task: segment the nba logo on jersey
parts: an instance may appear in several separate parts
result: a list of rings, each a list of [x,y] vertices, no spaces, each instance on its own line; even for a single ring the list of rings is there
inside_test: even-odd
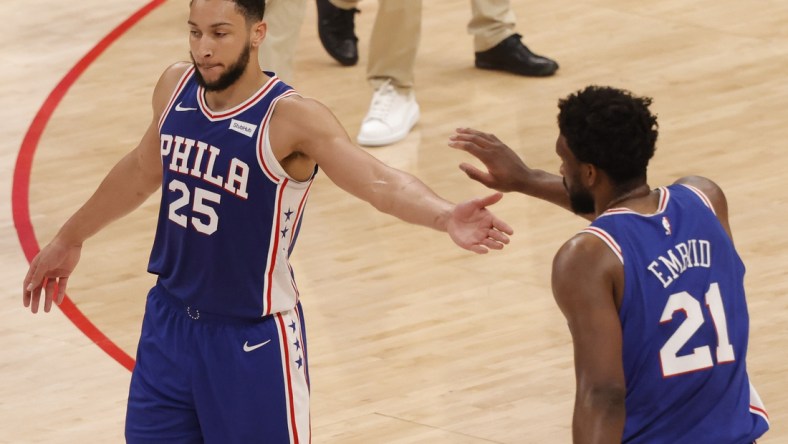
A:
[[[669,237],[672,233],[672,231],[669,219],[665,216],[663,216],[662,220],[662,224],[665,230],[665,234]]]

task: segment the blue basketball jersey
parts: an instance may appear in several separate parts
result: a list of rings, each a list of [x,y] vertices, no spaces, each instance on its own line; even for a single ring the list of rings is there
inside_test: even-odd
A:
[[[297,238],[309,190],[314,177],[302,183],[288,176],[273,154],[268,138],[269,122],[277,100],[297,93],[269,72],[271,79],[251,97],[234,108],[219,112],[211,111],[206,102],[204,89],[195,81],[194,68],[190,67],[180,80],[159,122],[163,179],[162,196],[157,229],[148,268],[149,272],[158,275],[159,284],[193,310],[231,317],[252,319],[292,309],[297,303],[298,293],[289,259]]]
[[[624,269],[624,293],[619,314],[623,335],[623,362],[626,381],[626,419],[622,443],[751,443],[768,429],[768,417],[759,396],[750,383],[745,366],[748,343],[749,321],[743,283],[745,268],[732,242],[714,213],[710,203],[701,191],[687,185],[674,185],[659,189],[661,195],[659,208],[655,214],[642,215],[624,208],[607,210],[583,231],[601,238],[622,261]]]

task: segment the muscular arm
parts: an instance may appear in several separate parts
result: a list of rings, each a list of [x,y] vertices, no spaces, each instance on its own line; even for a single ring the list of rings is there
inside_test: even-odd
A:
[[[503,233],[511,233],[511,228],[483,208],[500,200],[500,195],[495,195],[470,202],[472,207],[480,211],[470,211],[469,216],[487,220],[488,228],[484,228],[483,239],[477,243],[487,248],[480,249],[455,237],[458,208],[463,211],[463,206],[457,206],[440,197],[422,182],[411,174],[389,167],[353,144],[343,128],[327,108],[314,100],[295,97],[289,97],[278,103],[272,119],[270,133],[271,144],[278,159],[299,155],[316,162],[329,178],[342,189],[369,203],[380,211],[397,217],[407,222],[449,232],[456,243],[475,252],[485,252],[488,247],[498,249],[509,240]],[[486,224],[478,223],[479,230]]]
[[[153,118],[139,144],[113,167],[87,202],[74,213],[61,228],[53,239],[33,260],[24,281],[23,300],[26,307],[32,305],[32,311],[37,312],[41,290],[45,289],[45,311],[49,311],[54,295],[56,303],[60,303],[65,292],[68,278],[78,262],[83,242],[113,221],[127,214],[140,205],[160,186],[162,174],[159,148],[158,121],[177,82],[188,65],[178,64],[171,67],[162,75],[154,90],[153,99]]]
[[[623,288],[623,268],[616,256],[598,239],[588,234],[579,234],[567,242],[557,253],[553,263],[552,286],[555,299],[566,319],[573,340],[576,381],[576,395],[573,419],[573,443],[609,443],[621,441],[625,418],[625,401],[626,389],[622,359],[622,336],[615,295]]]
[[[504,192],[514,191],[547,201],[567,210],[571,211],[569,198],[560,175],[552,174],[545,171],[528,167],[514,151],[498,139],[495,135],[468,128],[459,128],[451,138],[448,146],[468,152],[479,159],[488,170],[485,172],[467,163],[461,163],[460,169],[473,179],[488,187]],[[594,214],[581,214],[580,216],[588,220],[593,220]]]

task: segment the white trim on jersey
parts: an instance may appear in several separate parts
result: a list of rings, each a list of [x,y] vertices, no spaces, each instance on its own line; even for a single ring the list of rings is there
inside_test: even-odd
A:
[[[198,86],[197,91],[197,101],[202,112],[209,121],[214,122],[225,120],[229,118],[235,117],[256,104],[266,96],[273,86],[281,81],[276,77],[271,77],[255,94],[240,104],[230,109],[219,112],[212,111],[209,107],[205,99],[205,91],[202,86]]]
[[[259,166],[263,172],[272,182],[277,183],[286,178],[294,182],[300,182],[289,176],[274,155],[270,144],[269,133],[270,126],[269,121],[277,103],[282,98],[294,95],[300,95],[293,90],[288,90],[273,100],[270,105],[266,114],[261,123],[257,141],[257,157]]]
[[[619,214],[631,214],[645,217],[649,217],[660,214],[666,210],[670,196],[670,190],[666,187],[659,187],[658,190],[660,194],[658,206],[654,213],[646,214],[639,213],[625,207],[616,207],[607,210],[598,216],[598,218]]]
[[[749,409],[751,413],[755,414],[762,417],[767,423],[770,424],[768,414],[762,401],[759,395],[754,387],[751,382],[749,382],[750,394],[750,405]]]
[[[169,114],[177,97],[179,96],[187,82],[193,73],[195,69],[194,65],[193,65],[185,71],[180,78],[177,86],[170,97],[168,104],[165,108],[158,122],[157,126],[160,133],[164,122]]]
[[[282,361],[283,380],[285,384],[285,401],[288,426],[291,444],[307,443],[311,442],[310,432],[309,401],[309,389],[304,376],[305,372],[299,370],[291,356],[293,342],[290,338],[301,338],[296,332],[300,330],[300,326],[292,316],[292,311],[285,313],[277,313],[275,317],[277,322],[280,348],[280,354]],[[294,332],[290,332],[290,325],[296,325]]]
[[[716,216],[716,212],[709,198],[699,189],[691,185],[687,184],[680,184],[682,185],[690,190],[699,197],[706,206],[711,209],[711,210]]]
[[[591,234],[597,237],[605,243],[618,258],[623,266],[624,260],[622,253],[622,249],[612,236],[604,230],[597,227],[589,226],[582,230],[580,233],[586,233]]]
[[[289,253],[293,240],[294,231],[298,226],[302,217],[306,201],[313,181],[305,182],[294,182],[286,178],[277,185],[276,196],[274,205],[265,272],[264,286],[262,292],[263,316],[278,312],[290,310],[296,303],[298,299],[298,291],[293,280],[293,273],[289,261]]]

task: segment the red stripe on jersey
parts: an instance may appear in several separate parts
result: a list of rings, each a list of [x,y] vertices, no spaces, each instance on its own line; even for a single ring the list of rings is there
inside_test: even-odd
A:
[[[190,78],[194,71],[194,65],[192,65],[182,76],[177,87],[171,96],[170,100],[159,119],[158,126],[160,132],[164,121],[169,113],[176,99],[180,94],[189,78]]]
[[[699,189],[691,185],[685,184],[681,184],[684,186],[694,192],[703,202],[707,207],[711,209],[714,214],[716,214],[716,212],[711,202],[705,194]]]
[[[750,405],[749,407],[752,412],[754,413],[763,415],[767,420],[769,419],[768,412],[767,414],[766,410],[756,406]]]
[[[598,237],[605,242],[618,257],[623,265],[623,258],[622,251],[620,247],[617,243],[612,236],[611,236],[605,231],[596,227],[591,226],[584,229],[583,231],[594,235]]]
[[[276,211],[276,222],[275,226],[273,244],[268,262],[269,264],[269,268],[266,280],[265,311],[264,315],[268,315],[271,314],[273,281],[272,283],[272,279],[276,264],[276,259],[278,254],[279,242],[279,234],[281,218],[281,208],[284,192],[289,181],[285,179],[278,189],[278,194],[276,204],[274,211]]]
[[[260,91],[252,97],[238,106],[229,110],[219,113],[214,113],[210,110],[205,101],[204,95],[205,91],[203,87],[199,87],[197,92],[198,96],[198,101],[202,110],[209,119],[214,120],[219,120],[239,114],[254,105],[280,80],[276,77],[272,77],[268,82]]]
[[[289,344],[286,328],[282,315],[277,312],[276,317],[279,325],[281,337],[281,342],[285,360],[284,365],[286,377],[286,392],[289,408],[290,425],[292,429],[295,444],[299,442],[294,405],[294,399],[292,385],[292,379],[290,369]]]
[[[660,200],[659,205],[657,211],[657,213],[661,213],[665,211],[670,195],[670,191],[665,187],[661,187],[660,190],[661,191],[660,196]]]

